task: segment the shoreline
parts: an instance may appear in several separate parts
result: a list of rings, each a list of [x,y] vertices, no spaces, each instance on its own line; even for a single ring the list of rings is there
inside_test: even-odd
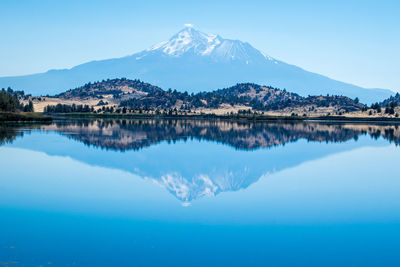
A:
[[[365,117],[354,117],[332,116],[303,117],[301,116],[280,116],[258,115],[245,115],[241,114],[229,115],[204,114],[198,115],[197,114],[191,115],[167,115],[145,114],[126,114],[104,113],[100,114],[90,113],[60,113],[56,114],[45,114],[53,119],[130,119],[191,119],[195,120],[212,119],[233,120],[242,121],[255,121],[259,122],[266,121],[299,122],[297,121],[324,122],[331,122],[376,123],[400,123],[400,118],[376,117],[371,118]]]
[[[142,114],[136,113],[132,114],[104,113],[99,114],[95,113],[42,113],[38,112],[18,113],[14,113],[0,112],[0,122],[50,122],[54,120],[83,119],[185,119],[200,120],[215,119],[235,121],[271,122],[340,122],[363,123],[391,123],[400,124],[400,118],[378,117],[358,117],[336,116],[318,116],[314,117],[292,116],[251,115],[240,114],[228,115],[206,114],[176,115],[150,114]]]
[[[52,117],[46,115],[42,113],[34,112],[23,112],[19,113],[9,112],[0,112],[0,123],[3,122],[50,122],[53,120]]]

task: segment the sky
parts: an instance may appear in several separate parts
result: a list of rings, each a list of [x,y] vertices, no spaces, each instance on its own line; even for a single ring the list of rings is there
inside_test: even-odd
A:
[[[88,61],[120,57],[133,54],[169,38],[189,23],[203,32],[218,34],[225,38],[242,40],[249,43],[258,49],[277,59],[338,80],[370,88],[385,88],[400,92],[400,1],[396,0],[369,1],[351,0],[322,1],[266,0],[260,1],[254,0],[186,1],[170,0],[124,1],[120,0],[106,1],[80,1],[0,0],[0,77],[22,75],[42,72],[52,69],[69,68]]]

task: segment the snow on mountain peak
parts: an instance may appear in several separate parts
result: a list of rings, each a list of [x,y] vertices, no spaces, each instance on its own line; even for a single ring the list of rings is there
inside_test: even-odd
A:
[[[191,52],[192,55],[203,56],[208,56],[214,60],[223,61],[239,60],[247,63],[262,60],[272,61],[274,59],[261,52],[254,48],[250,44],[235,40],[226,39],[214,34],[207,34],[197,30],[190,24],[185,24],[185,28],[180,31],[167,41],[162,42],[146,50],[147,51],[157,51],[169,56],[176,57],[180,57]]]
[[[180,56],[187,52],[192,50],[196,54],[205,55],[211,52],[216,45],[220,43],[219,37],[216,35],[210,35],[206,34],[194,29],[192,25],[186,25],[186,27],[182,30],[173,36],[170,40],[162,42],[156,45],[149,49],[151,51],[157,50],[161,51],[166,54],[172,56]]]

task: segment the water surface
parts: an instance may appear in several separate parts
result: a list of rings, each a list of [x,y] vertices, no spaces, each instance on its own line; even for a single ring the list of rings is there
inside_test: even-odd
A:
[[[0,262],[25,266],[53,265],[60,266],[158,266],[162,265],[177,266],[294,266],[399,266],[398,246],[400,235],[400,179],[398,165],[400,157],[400,130],[397,125],[312,123],[262,123],[194,120],[77,120],[73,121],[59,121],[44,125],[0,125],[0,215]]]

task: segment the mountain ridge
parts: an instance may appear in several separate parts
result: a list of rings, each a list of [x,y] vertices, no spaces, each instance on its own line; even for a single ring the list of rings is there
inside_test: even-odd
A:
[[[218,35],[205,34],[191,27],[186,27],[171,38],[142,51],[125,57],[93,61],[81,64],[69,69],[55,70],[50,70],[44,73],[10,77],[0,77],[0,87],[11,87],[37,95],[56,94],[79,85],[98,80],[126,77],[132,79],[138,78],[158,85],[162,88],[171,88],[179,90],[192,92],[209,91],[238,83],[246,83],[269,84],[274,87],[283,88],[303,96],[325,94],[344,95],[352,98],[359,97],[363,103],[379,102],[394,94],[392,91],[383,89],[367,89],[334,80],[319,74],[309,72],[299,67],[282,62],[254,48],[248,43],[237,40],[225,39]]]

